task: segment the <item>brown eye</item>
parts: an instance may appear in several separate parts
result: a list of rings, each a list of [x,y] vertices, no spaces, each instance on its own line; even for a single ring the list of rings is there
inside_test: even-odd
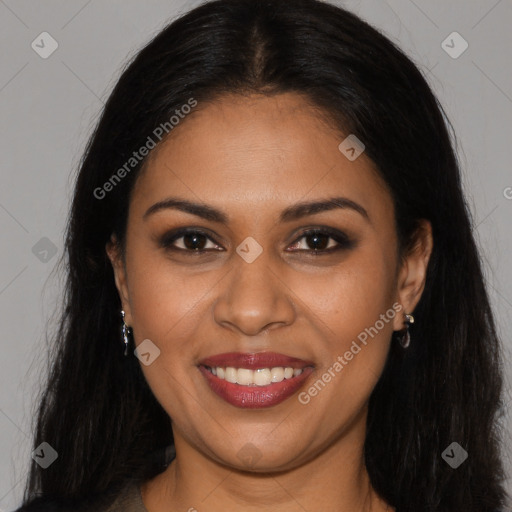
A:
[[[219,246],[213,242],[212,238],[202,231],[195,229],[181,229],[164,235],[160,241],[160,245],[166,249],[197,253],[203,253],[212,249],[217,250]],[[208,241],[212,242],[213,246],[207,247]],[[178,240],[182,240],[179,244],[181,247],[175,244]]]
[[[323,228],[321,229],[310,230],[303,233],[299,239],[298,238],[294,244],[295,248],[294,250],[303,251],[313,254],[330,253],[343,249],[349,249],[355,247],[355,242],[342,232],[335,230]],[[297,249],[300,240],[305,239],[305,245],[310,247],[310,249]]]

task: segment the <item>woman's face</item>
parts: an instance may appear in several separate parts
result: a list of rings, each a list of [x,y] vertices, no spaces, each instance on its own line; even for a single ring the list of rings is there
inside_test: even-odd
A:
[[[246,98],[230,96],[199,107],[171,132],[170,137],[148,157],[147,167],[135,185],[128,215],[125,267],[112,247],[108,246],[128,326],[132,327],[136,344],[143,343],[141,368],[155,396],[171,418],[179,455],[180,444],[231,467],[265,471],[291,468],[315,457],[327,446],[363,439],[367,401],[385,365],[392,331],[404,328],[404,313],[411,313],[422,291],[429,250],[412,254],[399,266],[392,198],[366,155],[337,148],[345,138],[324,123],[298,94],[284,94],[273,97],[253,96]],[[171,200],[200,205],[195,214],[162,202]],[[343,197],[329,207],[298,207],[305,203],[321,203]],[[176,233],[184,228],[202,233]],[[265,359],[268,352],[278,353]]]

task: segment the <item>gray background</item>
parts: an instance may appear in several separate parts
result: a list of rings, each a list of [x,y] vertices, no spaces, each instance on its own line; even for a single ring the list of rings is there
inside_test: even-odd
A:
[[[1,46],[0,85],[0,157],[1,161],[0,218],[2,241],[0,252],[0,309],[2,333],[0,369],[0,512],[12,510],[20,504],[26,472],[31,461],[30,429],[34,400],[40,388],[39,374],[44,368],[46,347],[44,330],[55,325],[54,309],[61,295],[62,277],[52,273],[63,246],[63,234],[73,183],[73,174],[91,130],[124,62],[165,25],[168,19],[200,3],[181,0],[88,0],[0,0],[0,42]],[[475,221],[475,235],[482,251],[489,289],[506,349],[505,359],[507,415],[503,423],[507,445],[503,448],[507,464],[508,488],[512,492],[511,466],[512,396],[510,391],[512,379],[512,274],[509,258],[512,252],[512,175],[511,171],[512,85],[510,54],[512,50],[512,0],[364,0],[337,2],[363,17],[399,44],[425,73],[452,121],[459,142],[457,147],[463,170],[463,181]],[[461,34],[470,46],[457,59],[449,55],[441,44],[454,30]],[[45,30],[58,42],[58,49],[45,60],[30,47]],[[462,41],[447,39],[447,44],[459,51]],[[51,249],[46,255],[41,249]]]

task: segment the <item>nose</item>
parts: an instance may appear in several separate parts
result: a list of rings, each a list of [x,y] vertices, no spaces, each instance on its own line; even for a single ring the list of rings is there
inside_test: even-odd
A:
[[[235,261],[235,268],[228,275],[224,281],[222,290],[214,305],[214,319],[218,324],[238,331],[248,336],[254,336],[265,330],[293,324],[296,313],[291,297],[293,293],[286,285],[276,269],[270,266],[268,259],[264,252],[251,264],[240,258]]]

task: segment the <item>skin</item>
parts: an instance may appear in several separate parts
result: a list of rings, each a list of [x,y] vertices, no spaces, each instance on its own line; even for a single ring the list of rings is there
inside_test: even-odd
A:
[[[426,270],[432,249],[431,224],[422,222],[413,251],[399,259],[392,197],[365,152],[351,162],[337,147],[348,134],[340,134],[298,95],[289,92],[269,98],[264,96],[225,96],[212,103],[199,105],[148,158],[145,170],[135,184],[128,217],[125,260],[121,255],[114,236],[106,246],[128,325],[132,327],[136,345],[148,338],[162,351],[150,366],[140,365],[155,396],[171,418],[177,456],[165,471],[140,487],[148,512],[200,510],[231,512],[269,509],[278,512],[323,510],[341,512],[393,510],[372,489],[363,458],[368,399],[383,369],[393,330],[404,329],[404,313],[412,313],[424,290]],[[403,307],[308,404],[300,404],[296,394],[274,407],[252,410],[233,407],[212,392],[196,365],[204,358],[218,353],[273,351],[315,362],[315,370],[300,392],[306,390],[346,352],[357,336],[392,308],[394,302]],[[277,219],[282,210],[300,201],[322,200],[341,195],[365,207],[369,220],[351,208],[334,209],[282,223]],[[205,203],[223,211],[230,221],[225,225],[173,209],[164,209],[142,218],[149,207],[170,196]],[[198,238],[198,247],[211,250],[204,255],[193,254],[183,237],[174,241],[175,251],[159,246],[159,237],[181,226],[207,229],[212,238]],[[309,255],[308,250],[338,246],[327,234],[319,243],[301,233],[313,227],[329,227],[347,234],[356,245],[330,254]],[[248,264],[235,250],[250,235],[264,250],[256,260]],[[252,461],[237,454],[249,442],[257,456]]]

